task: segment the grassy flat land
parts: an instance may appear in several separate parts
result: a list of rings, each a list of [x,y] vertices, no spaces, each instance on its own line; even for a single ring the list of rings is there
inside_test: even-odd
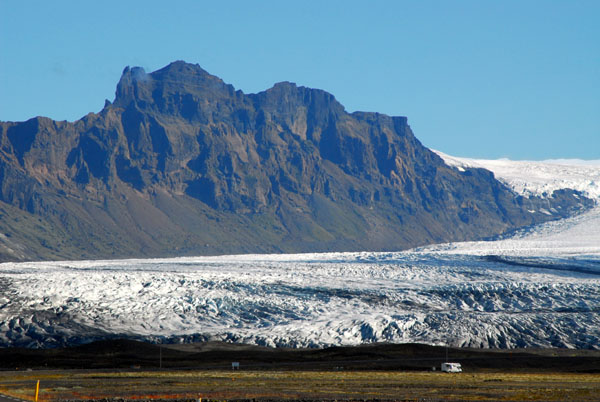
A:
[[[562,401],[568,400],[587,401],[600,400],[600,374],[550,373],[518,373],[486,372],[451,374],[437,372],[343,371],[162,371],[115,371],[82,370],[76,371],[58,371],[0,372],[0,392],[32,401],[34,394],[36,381],[40,379],[40,400],[120,398],[131,399],[188,399],[219,400],[252,399],[275,400],[279,399],[298,400],[322,399],[327,400],[362,400],[366,399],[391,400],[495,400],[518,401],[529,400]]]
[[[542,350],[494,350],[451,348],[414,344],[379,344],[319,349],[275,349],[255,346],[214,342],[162,346],[128,340],[107,340],[64,349],[30,349],[8,348],[0,349],[0,392],[28,400],[33,400],[36,382],[40,380],[40,401],[121,398],[131,400],[156,399],[196,400],[201,397],[204,401],[261,400],[274,402],[280,400],[325,400],[329,401],[366,400],[452,400],[456,401],[487,400],[600,401],[600,351],[548,349]],[[451,361],[461,362],[465,371],[460,374],[448,374],[430,370],[445,360],[447,352]],[[240,361],[241,371],[230,370],[233,361]]]

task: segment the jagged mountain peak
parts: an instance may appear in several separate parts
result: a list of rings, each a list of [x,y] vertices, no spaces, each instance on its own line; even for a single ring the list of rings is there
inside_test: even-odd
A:
[[[254,102],[257,109],[261,109],[270,113],[280,114],[287,119],[297,120],[300,115],[310,115],[322,123],[328,121],[330,117],[337,118],[345,114],[345,109],[343,105],[338,102],[334,95],[324,90],[300,86],[292,82],[285,81],[277,83],[272,87],[256,94],[250,94],[249,96]]]
[[[141,107],[146,107],[156,104],[164,103],[165,99],[171,97],[185,97],[196,100],[228,97],[235,91],[232,85],[226,84],[219,78],[209,73],[196,64],[191,64],[181,61],[176,61],[163,68],[151,73],[146,73],[143,67],[126,67],[117,86],[114,105],[118,107],[126,107],[132,103],[136,104]]]
[[[193,64],[182,61],[177,61],[151,73],[152,78],[159,80],[182,82],[195,83],[206,81],[223,82],[219,77],[212,75],[205,70],[198,64]]]
[[[460,171],[450,167],[417,140],[405,118],[365,112],[348,113],[331,93],[283,81],[262,92],[247,95],[197,65],[178,61],[149,74],[141,67],[126,67],[117,86],[115,102],[108,102],[101,113],[88,115],[73,123],[37,119],[22,123],[0,123],[0,212],[9,210],[20,219],[0,221],[0,233],[7,233],[27,245],[21,254],[1,250],[7,258],[73,258],[143,256],[274,251],[385,250],[398,249],[436,242],[476,239],[570,214],[589,206],[586,198],[565,190],[548,199],[518,197],[486,170],[473,168]],[[20,249],[11,242],[10,251]]]

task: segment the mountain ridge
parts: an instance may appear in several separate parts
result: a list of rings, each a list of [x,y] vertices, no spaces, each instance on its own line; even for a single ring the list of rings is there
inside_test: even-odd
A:
[[[547,220],[568,216],[591,206],[594,202],[571,190],[559,190],[549,197],[521,197],[496,180],[491,172],[478,168],[454,169],[418,141],[405,118],[367,112],[348,113],[332,94],[283,81],[257,94],[246,94],[196,65],[178,61],[149,74],[139,67],[125,67],[114,97],[99,113],[91,113],[74,122],[59,122],[40,116],[21,123],[0,122],[0,209],[5,210],[0,226],[0,258],[7,260],[141,257],[254,252],[397,250],[431,243],[483,238]]]

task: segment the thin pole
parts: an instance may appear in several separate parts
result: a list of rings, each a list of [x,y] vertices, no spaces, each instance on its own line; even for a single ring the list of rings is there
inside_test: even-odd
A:
[[[36,386],[35,398],[35,402],[39,401],[38,400],[39,390],[40,380],[38,380]]]

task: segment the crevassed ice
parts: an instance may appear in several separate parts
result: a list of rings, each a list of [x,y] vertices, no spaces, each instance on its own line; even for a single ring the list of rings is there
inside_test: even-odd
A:
[[[275,346],[307,346],[350,345],[368,342],[419,342],[480,347],[503,347],[552,346],[587,348],[600,345],[600,296],[599,277],[594,271],[600,260],[575,263],[570,259],[545,259],[543,268],[491,260],[484,257],[423,252],[353,253],[259,256],[245,256],[128,261],[1,264],[0,269],[4,296],[0,297],[0,345],[47,346],[82,342],[108,336],[122,336],[163,341],[182,341],[215,339]]]

